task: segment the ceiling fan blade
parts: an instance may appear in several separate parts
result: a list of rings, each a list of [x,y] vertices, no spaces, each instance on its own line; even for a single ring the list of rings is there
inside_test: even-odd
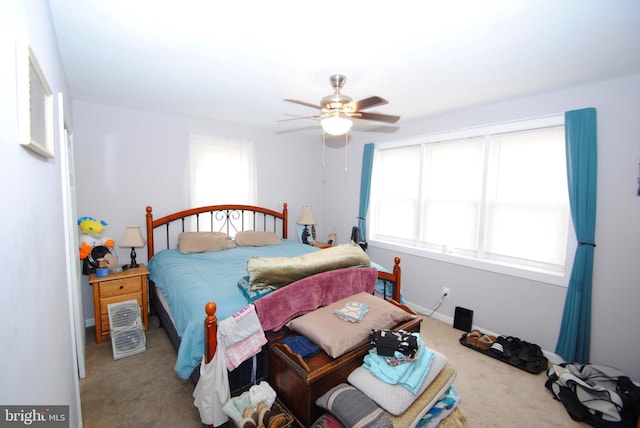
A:
[[[289,129],[277,131],[276,134],[284,134],[298,132],[309,131],[311,130],[316,131],[321,128],[320,127],[319,125],[313,125],[315,126],[311,126],[301,127]]]
[[[370,121],[366,120],[362,120],[359,118],[353,118],[353,124],[352,131],[363,132],[386,133],[394,133],[399,130],[400,127],[383,124],[377,123]]]
[[[393,123],[397,122],[400,118],[400,116],[381,114],[376,113],[360,112],[359,118],[363,120],[371,120],[381,122],[389,123]]]
[[[359,111],[370,108],[383,105],[388,104],[387,100],[378,96],[373,96],[368,98],[357,101],[353,101],[346,104],[346,106],[351,107],[353,111]]]
[[[393,126],[381,126],[373,128],[359,130],[363,132],[386,133],[394,133],[399,130],[399,127]]]
[[[286,101],[302,105],[321,110],[322,108],[321,106],[304,101],[293,99],[285,99],[285,101]]]
[[[277,120],[277,122],[282,122],[295,120],[302,119],[318,119],[322,116],[315,115],[311,116],[304,116],[292,115],[288,115],[290,116],[294,116],[290,118]]]

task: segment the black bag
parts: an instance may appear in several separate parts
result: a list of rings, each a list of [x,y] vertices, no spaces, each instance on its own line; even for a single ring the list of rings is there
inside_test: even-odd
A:
[[[601,365],[585,364],[565,364],[555,365],[547,370],[547,379],[545,386],[553,393],[554,397],[562,402],[570,416],[573,420],[584,422],[596,428],[635,428],[640,410],[640,387],[636,386],[630,379],[617,369]]]

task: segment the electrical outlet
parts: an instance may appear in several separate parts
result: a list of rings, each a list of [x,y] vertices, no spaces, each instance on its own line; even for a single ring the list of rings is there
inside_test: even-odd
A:
[[[442,293],[443,295],[443,297],[450,297],[450,288],[448,287],[443,287]]]

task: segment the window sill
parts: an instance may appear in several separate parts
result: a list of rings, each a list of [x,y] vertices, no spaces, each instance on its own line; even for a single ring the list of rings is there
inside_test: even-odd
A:
[[[368,243],[370,247],[379,248],[387,250],[409,254],[430,259],[459,265],[471,268],[483,270],[519,278],[526,279],[563,287],[567,287],[569,279],[568,276],[562,273],[540,270],[507,264],[497,261],[476,259],[459,255],[447,254],[436,252],[431,250],[375,240],[370,240]]]

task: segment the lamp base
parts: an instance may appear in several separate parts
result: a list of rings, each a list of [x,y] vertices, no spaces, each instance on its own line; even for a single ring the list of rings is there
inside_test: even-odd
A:
[[[129,268],[135,268],[139,266],[139,265],[136,260],[136,256],[135,248],[132,248],[131,251],[130,257],[130,261]]]
[[[301,237],[302,243],[305,244],[310,245],[309,238],[311,236],[307,225],[305,225]]]

